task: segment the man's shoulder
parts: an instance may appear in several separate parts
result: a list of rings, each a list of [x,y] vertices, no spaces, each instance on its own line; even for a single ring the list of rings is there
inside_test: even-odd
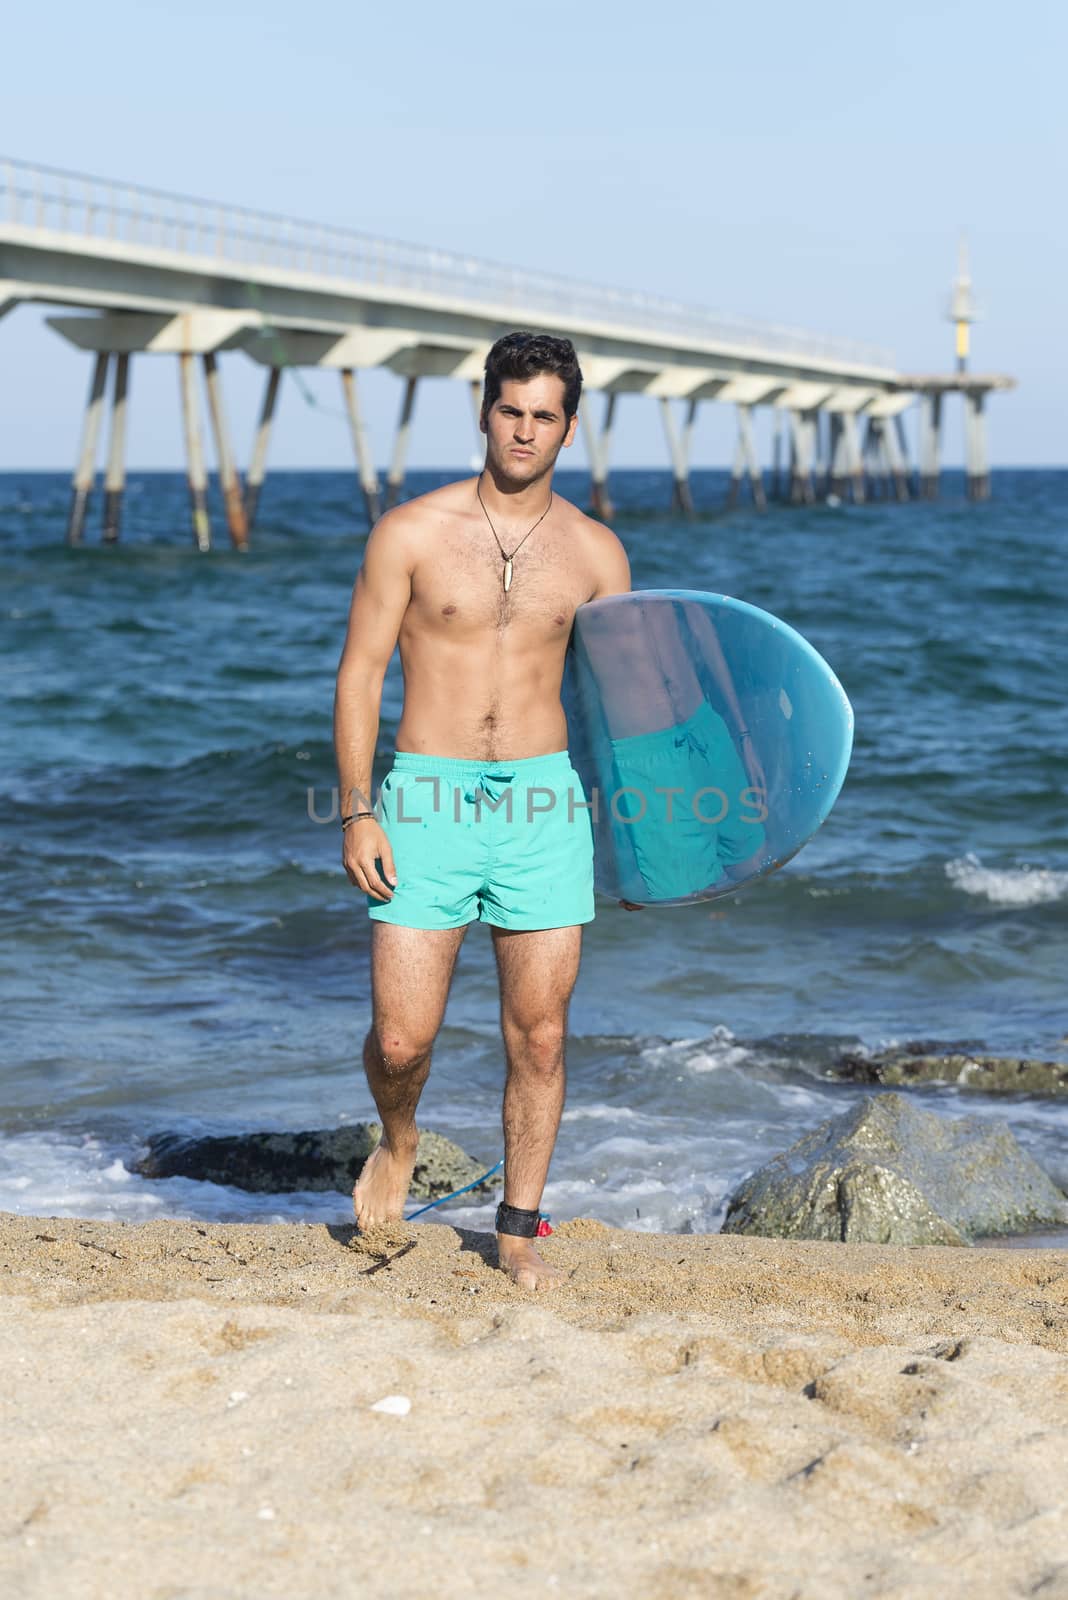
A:
[[[375,531],[384,530],[392,536],[418,532],[439,525],[441,521],[469,513],[474,491],[474,479],[465,479],[450,483],[411,498],[385,512],[375,525]]]
[[[553,491],[567,528],[573,537],[582,542],[593,553],[621,547],[621,542],[616,534],[603,522],[589,515],[562,496],[556,495]]]
[[[625,547],[616,533],[601,521],[585,513],[561,497],[571,548],[579,553],[583,568],[590,582],[589,598],[629,591],[631,582],[629,562]]]

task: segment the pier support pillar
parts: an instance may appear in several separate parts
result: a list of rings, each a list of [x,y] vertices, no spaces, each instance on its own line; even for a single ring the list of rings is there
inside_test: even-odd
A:
[[[184,351],[179,353],[179,372],[187,466],[187,475],[190,495],[194,541],[199,551],[208,551],[211,547],[211,533],[207,502],[207,484],[197,402],[193,352]]]
[[[966,490],[968,499],[977,501],[988,499],[990,495],[990,479],[987,455],[984,404],[985,397],[982,391],[977,390],[964,393],[965,415],[966,465],[967,481]]]
[[[615,513],[608,486],[609,459],[617,395],[609,390],[605,395],[605,405],[602,423],[599,429],[593,416],[590,401],[586,395],[581,398],[579,404],[581,420],[590,465],[591,479],[590,499],[592,512],[602,520],[609,520]]]
[[[784,415],[782,411],[777,409],[775,413],[772,454],[772,497],[780,502],[783,498]]]
[[[727,497],[727,506],[734,506],[738,500],[743,476],[748,473],[754,506],[761,511],[766,510],[767,505],[762,476],[752,431],[752,405],[739,403],[736,407],[738,427],[738,434]]]
[[[688,454],[687,450],[692,422],[688,423],[686,436],[680,439],[669,397],[661,396],[659,401],[665,436],[671,458],[673,475],[673,486],[671,508],[690,516],[694,510],[689,474]]]
[[[921,399],[920,428],[920,497],[924,499],[935,499],[939,496],[940,484],[942,425],[942,395],[937,392],[924,393]]]
[[[850,482],[853,504],[864,504],[866,497],[864,469],[858,431],[858,420],[855,413],[851,412],[842,416],[843,465]]]
[[[829,413],[828,473],[827,488],[828,495],[842,498],[846,490],[846,447],[844,435],[843,418],[840,413]]]
[[[247,528],[250,533],[255,519],[262,487],[265,477],[267,455],[282,372],[281,366],[274,366],[269,369],[250,465],[246,479],[245,510]]]
[[[97,445],[106,387],[109,353],[98,352],[95,359],[83,425],[81,444],[72,484],[72,496],[67,529],[67,543],[75,546],[82,542],[87,510],[95,479]]]
[[[341,368],[341,378],[346,407],[357,464],[359,480],[369,528],[373,528],[381,513],[381,496],[378,476],[369,445],[359,401],[357,379],[353,368]],[[403,461],[401,471],[403,482]]]
[[[864,473],[857,428],[856,412],[830,413],[830,439],[829,492],[843,498],[849,491],[854,504],[862,504],[865,499]]]
[[[807,412],[803,413],[790,407],[787,412],[790,432],[791,460],[789,499],[791,504],[812,503],[815,497],[812,479],[812,468],[814,433],[813,413]]]
[[[909,498],[906,468],[906,459],[902,451],[895,423],[901,419],[886,417],[881,420],[880,432],[882,448],[886,459],[888,478],[888,488],[892,488],[898,502],[906,502]]]
[[[898,412],[892,420],[900,456],[906,489],[905,499],[919,498],[919,483],[918,467],[915,471],[910,465],[908,440],[903,416]]]
[[[690,398],[687,403],[687,413],[682,432],[682,444],[687,476],[687,492],[689,492],[689,474],[693,458],[693,446],[699,403],[696,398]],[[689,510],[693,510],[692,499]]]
[[[221,389],[221,380],[214,351],[203,352],[202,359],[209,404],[209,409],[215,444],[219,478],[232,545],[239,550],[248,550],[248,529],[242,490],[231,448]]]
[[[103,537],[105,543],[117,542],[119,536],[123,493],[125,481],[125,450],[128,380],[130,357],[127,352],[116,353],[108,460],[105,479],[105,491]]]
[[[387,478],[385,505],[387,510],[396,505],[403,490],[407,457],[418,377],[409,375],[406,380],[392,458]]]
[[[868,499],[873,500],[883,497],[886,487],[882,477],[883,466],[877,420],[869,417],[866,421],[862,450],[865,492]]]
[[[484,447],[481,425],[482,412],[483,385],[482,380],[476,378],[468,380],[468,388],[473,418],[476,434],[476,445],[481,451]]]
[[[830,465],[829,434],[829,416],[818,408],[810,413],[811,425],[812,465],[814,493],[816,499],[824,499],[829,491]]]

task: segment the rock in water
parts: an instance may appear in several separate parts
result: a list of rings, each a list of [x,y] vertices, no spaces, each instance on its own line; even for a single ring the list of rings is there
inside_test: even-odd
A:
[[[380,1141],[381,1125],[357,1123],[334,1129],[302,1132],[272,1132],[197,1138],[165,1133],[148,1138],[148,1153],[135,1163],[134,1170],[149,1178],[188,1177],[259,1193],[326,1191],[350,1192],[369,1154]],[[413,1198],[437,1199],[475,1180],[485,1170],[453,1142],[434,1132],[421,1132],[410,1193]],[[472,1192],[476,1195],[490,1193],[488,1182]]]
[[[1010,1129],[976,1117],[949,1118],[917,1108],[900,1093],[866,1096],[845,1113],[828,1120],[748,1177],[731,1196],[721,1232],[851,1242],[970,1245],[980,1236],[1026,1231],[1038,1225],[1068,1220],[1068,1202],[1040,1166],[1021,1149]]]
[[[861,1083],[873,1084],[919,1086],[925,1083],[955,1083],[960,1089],[989,1093],[1022,1093],[1032,1096],[1068,1095],[1068,1065],[1062,1062],[1028,1058],[1003,1057],[959,1051],[940,1052],[917,1041],[897,1049],[869,1053],[853,1052],[842,1054],[832,1070],[835,1076]]]

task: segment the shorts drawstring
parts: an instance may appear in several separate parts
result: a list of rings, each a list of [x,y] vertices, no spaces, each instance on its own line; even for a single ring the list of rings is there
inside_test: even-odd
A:
[[[500,792],[495,792],[493,786],[502,784],[508,786],[514,779],[514,773],[502,774],[494,772],[480,771],[476,776],[473,789],[465,792],[464,797],[466,801],[476,804],[483,798],[495,803],[501,799]]]

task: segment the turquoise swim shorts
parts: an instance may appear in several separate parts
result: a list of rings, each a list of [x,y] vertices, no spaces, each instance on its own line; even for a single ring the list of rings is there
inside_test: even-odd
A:
[[[721,883],[735,864],[748,861],[764,847],[763,811],[726,723],[706,700],[690,716],[676,726],[611,741],[616,795],[613,802],[613,836],[623,861],[631,851],[638,875],[633,881],[635,896],[658,902],[681,899]]]
[[[371,919],[422,929],[457,928],[477,919],[505,929],[528,931],[586,923],[594,919],[593,838],[588,799],[566,749],[541,756],[494,763],[445,758],[398,751],[380,789],[375,808],[393,851],[397,885],[389,902],[365,896]]]

